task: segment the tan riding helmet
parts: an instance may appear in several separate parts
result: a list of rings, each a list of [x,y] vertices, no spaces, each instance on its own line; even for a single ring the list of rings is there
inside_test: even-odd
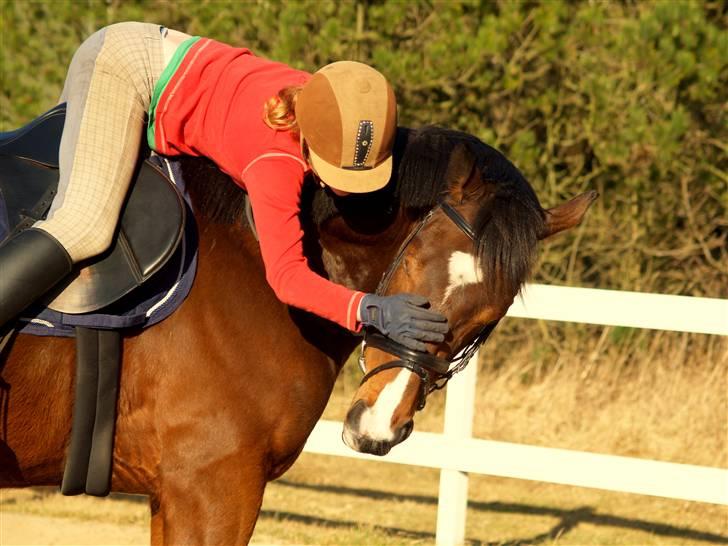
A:
[[[327,65],[316,72],[299,93],[296,104],[296,117],[302,137],[306,141],[310,155],[309,160],[314,170],[324,183],[336,189],[354,193],[364,193],[383,188],[390,179],[392,168],[392,150],[396,129],[396,101],[394,93],[384,76],[369,65],[351,61],[341,61]]]

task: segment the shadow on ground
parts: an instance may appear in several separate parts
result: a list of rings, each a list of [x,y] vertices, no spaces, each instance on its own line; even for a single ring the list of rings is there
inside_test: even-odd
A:
[[[666,537],[673,537],[707,542],[715,544],[728,544],[728,537],[726,536],[637,519],[626,518],[595,513],[592,507],[582,507],[570,510],[514,503],[488,502],[490,503],[469,501],[468,507],[476,511],[533,515],[545,515],[559,518],[560,521],[547,532],[506,542],[488,543],[473,539],[467,539],[466,543],[475,546],[518,546],[537,545],[564,535],[582,523],[639,530]],[[351,488],[336,486],[314,485],[278,480],[277,484],[285,487],[359,496],[377,500],[408,501],[430,505],[437,505],[437,498],[428,496],[396,494],[367,489]],[[332,520],[287,512],[263,510],[260,517],[337,528],[357,528],[363,524],[353,521]],[[435,534],[398,528],[372,525],[371,528],[390,535],[406,538],[434,540]]]

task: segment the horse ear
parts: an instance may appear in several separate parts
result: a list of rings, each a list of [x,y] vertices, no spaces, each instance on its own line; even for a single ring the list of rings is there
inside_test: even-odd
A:
[[[451,153],[446,174],[446,179],[449,190],[449,194],[455,202],[461,203],[469,193],[468,188],[471,184],[472,173],[475,166],[475,157],[464,144],[458,144]]]
[[[545,210],[546,214],[544,230],[539,238],[544,239],[564,230],[569,229],[581,223],[586,212],[598,196],[597,192],[592,190],[579,195],[567,202],[552,208]]]

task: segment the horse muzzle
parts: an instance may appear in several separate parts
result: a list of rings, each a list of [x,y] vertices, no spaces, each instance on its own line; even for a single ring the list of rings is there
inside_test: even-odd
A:
[[[388,426],[377,426],[372,420],[369,414],[371,410],[363,400],[358,400],[350,409],[345,420],[342,438],[345,444],[352,449],[358,452],[381,456],[386,455],[392,447],[406,440],[410,435],[414,427],[413,421],[409,420],[394,429]]]

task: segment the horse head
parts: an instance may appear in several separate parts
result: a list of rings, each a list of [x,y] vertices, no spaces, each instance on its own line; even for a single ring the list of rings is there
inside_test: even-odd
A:
[[[503,155],[471,136],[439,129],[426,129],[409,137],[399,168],[399,184],[420,192],[421,202],[400,190],[399,205],[405,208],[410,202],[427,211],[414,222],[379,285],[379,293],[388,294],[408,292],[426,296],[433,307],[448,318],[450,332],[441,344],[429,344],[427,356],[405,355],[401,349],[376,338],[363,347],[360,363],[366,376],[355,394],[345,421],[343,437],[348,446],[359,451],[382,455],[407,438],[412,430],[415,411],[423,408],[427,394],[443,385],[453,373],[463,366],[506,312],[528,277],[535,260],[539,241],[578,224],[596,197],[596,192],[588,192],[552,209],[544,210],[526,179]],[[414,178],[417,184],[407,183]]]

